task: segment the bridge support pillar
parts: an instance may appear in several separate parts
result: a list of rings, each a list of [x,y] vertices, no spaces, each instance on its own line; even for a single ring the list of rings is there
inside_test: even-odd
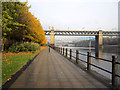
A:
[[[55,44],[55,39],[54,32],[54,28],[52,27],[50,38],[50,45],[54,46]]]
[[[103,37],[102,30],[99,30],[98,34],[99,35],[95,36],[95,56],[101,58],[102,58],[102,54],[103,44]]]

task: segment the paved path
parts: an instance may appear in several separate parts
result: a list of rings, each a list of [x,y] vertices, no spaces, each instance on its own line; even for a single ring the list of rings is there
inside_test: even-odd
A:
[[[51,51],[49,54],[49,49],[47,48],[44,49],[35,59],[31,64],[19,77],[12,85],[10,88],[108,88],[101,83],[92,77],[84,71],[75,65],[71,62],[66,59],[55,51],[51,49]]]

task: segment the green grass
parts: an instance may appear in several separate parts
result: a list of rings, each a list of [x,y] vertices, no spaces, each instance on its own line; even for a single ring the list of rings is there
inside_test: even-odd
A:
[[[11,75],[15,74],[18,70],[19,70],[30,60],[38,53],[25,53],[27,54],[23,53],[19,53],[21,54],[16,54],[10,55],[12,54],[4,55],[3,54],[2,63],[2,82],[3,84],[8,80],[10,79]]]
[[[41,49],[33,52],[25,52],[13,53],[7,52],[9,53],[5,53],[3,54],[2,52],[2,86],[6,81],[10,80],[11,76],[13,75],[18,71],[25,65],[26,65],[26,63],[34,57],[36,56],[34,55],[36,55],[46,47],[42,46],[39,48]]]

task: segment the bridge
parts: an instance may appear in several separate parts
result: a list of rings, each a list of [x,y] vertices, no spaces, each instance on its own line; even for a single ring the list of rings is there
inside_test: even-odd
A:
[[[101,31],[102,31],[102,36],[103,35],[104,36],[118,36],[120,33],[120,32],[116,31],[105,31],[100,30],[100,31],[85,31],[77,30],[78,31],[74,30],[54,30],[54,35],[58,35],[71,36],[97,36],[101,33],[99,32]],[[45,35],[51,35],[52,31],[51,33],[51,30],[43,30],[45,31]]]
[[[95,47],[96,57],[99,57],[99,49],[101,49],[103,45],[103,36],[116,36],[120,35],[120,32],[118,31],[101,31],[103,30],[95,31],[89,31],[75,30],[54,30],[54,28],[50,29],[52,30],[43,30],[45,31],[45,35],[50,35],[51,36],[50,39],[50,44],[53,45],[55,44],[55,37],[56,35],[63,36],[95,36]]]

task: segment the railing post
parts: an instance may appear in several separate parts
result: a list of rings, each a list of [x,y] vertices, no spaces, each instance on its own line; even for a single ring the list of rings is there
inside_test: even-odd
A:
[[[66,49],[66,58],[67,56],[67,47]]]
[[[87,69],[88,71],[91,70],[91,64],[90,66],[91,62],[91,58],[90,55],[91,57],[91,52],[87,52]]]
[[[63,49],[63,56],[64,54],[64,47]]]
[[[61,49],[61,55],[62,53],[62,47]]]
[[[78,65],[78,60],[79,56],[78,55],[78,50],[76,50],[76,62]]]
[[[61,52],[61,46],[60,48],[60,54]]]
[[[61,55],[62,53],[62,47],[61,49]]]
[[[63,53],[63,47],[62,49],[62,55]]]
[[[116,77],[116,74],[118,74],[118,65],[116,64],[117,60],[117,56],[112,56],[112,85],[115,87],[117,87],[118,81],[118,77]]]
[[[70,49],[70,58],[71,60],[72,53],[72,49]]]

